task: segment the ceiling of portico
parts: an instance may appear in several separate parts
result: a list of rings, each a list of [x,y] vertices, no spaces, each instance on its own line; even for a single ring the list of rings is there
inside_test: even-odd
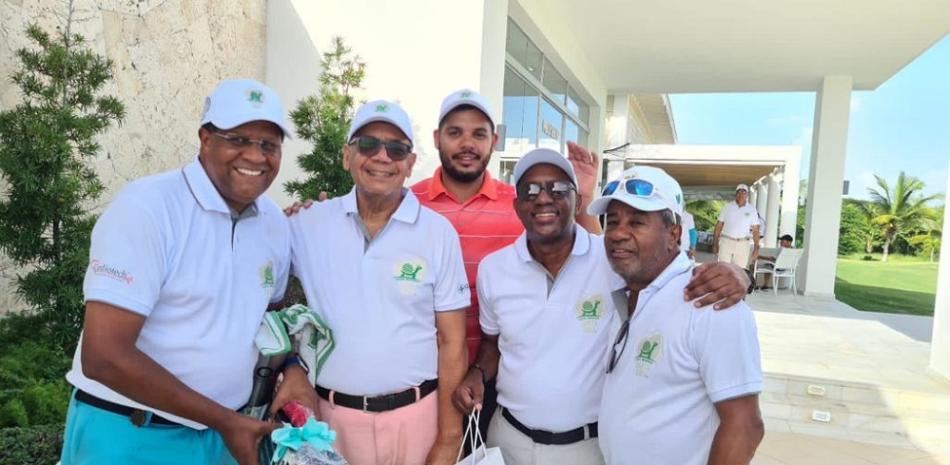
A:
[[[586,57],[611,93],[669,93],[779,91],[815,91],[825,75],[852,75],[855,90],[868,90],[876,88],[950,31],[950,0],[865,0],[857,1],[801,0],[790,1],[746,0],[696,1],[592,0],[513,0],[533,16],[543,18],[545,33],[562,35],[586,52]]]

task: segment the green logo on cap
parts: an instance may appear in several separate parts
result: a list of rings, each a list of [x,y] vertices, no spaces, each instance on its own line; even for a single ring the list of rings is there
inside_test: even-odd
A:
[[[468,90],[461,92],[460,96],[462,97],[460,98],[470,98],[472,93],[471,91],[466,91]]]
[[[380,104],[376,106],[376,112],[387,112],[388,110],[388,105],[382,104]]]
[[[248,100],[249,101],[253,103],[263,103],[263,93],[260,91],[255,90],[251,90],[249,93]]]
[[[680,194],[676,194],[676,197],[675,195],[677,205],[681,204],[681,196]]]

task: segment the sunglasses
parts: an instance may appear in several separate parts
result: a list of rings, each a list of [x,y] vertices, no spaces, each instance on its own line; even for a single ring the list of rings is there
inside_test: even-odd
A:
[[[549,181],[544,183],[535,183],[527,182],[518,186],[517,191],[517,196],[519,200],[526,201],[534,201],[542,191],[546,191],[551,198],[555,200],[559,200],[563,199],[571,192],[576,190],[572,183],[564,181]]]
[[[371,136],[360,136],[350,141],[347,145],[356,146],[358,153],[363,156],[370,157],[376,156],[384,145],[389,158],[393,161],[401,161],[406,159],[412,152],[412,145],[395,140],[384,141]]]
[[[615,369],[625,349],[629,332],[629,326],[630,320],[628,317],[622,324],[619,332],[613,344],[611,352],[611,356],[609,360],[606,372],[609,374]]]
[[[222,139],[234,150],[243,150],[249,148],[253,145],[257,145],[263,154],[273,156],[279,155],[281,151],[281,144],[262,139],[253,139],[235,134],[227,133],[212,132],[212,134]]]
[[[614,193],[621,184],[623,183],[625,191],[629,194],[641,197],[649,197],[655,194],[655,190],[654,185],[648,181],[641,179],[628,179],[626,180],[618,180],[612,181],[606,185],[602,193],[602,196],[608,196]]]

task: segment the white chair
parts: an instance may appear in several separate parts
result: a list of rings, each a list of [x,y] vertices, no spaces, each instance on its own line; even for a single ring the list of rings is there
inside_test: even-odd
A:
[[[774,263],[767,261],[756,262],[754,273],[754,278],[761,274],[772,274],[772,284],[773,292],[776,296],[780,278],[791,278],[790,288],[793,294],[797,294],[796,277],[796,273],[799,260],[804,249],[780,248]]]

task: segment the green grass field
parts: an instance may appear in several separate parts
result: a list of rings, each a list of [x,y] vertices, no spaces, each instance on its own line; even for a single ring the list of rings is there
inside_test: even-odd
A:
[[[890,255],[888,263],[880,262],[880,254],[874,254],[875,261],[863,261],[859,256],[838,258],[835,290],[836,298],[860,310],[881,312],[933,316],[938,265],[916,257]]]

